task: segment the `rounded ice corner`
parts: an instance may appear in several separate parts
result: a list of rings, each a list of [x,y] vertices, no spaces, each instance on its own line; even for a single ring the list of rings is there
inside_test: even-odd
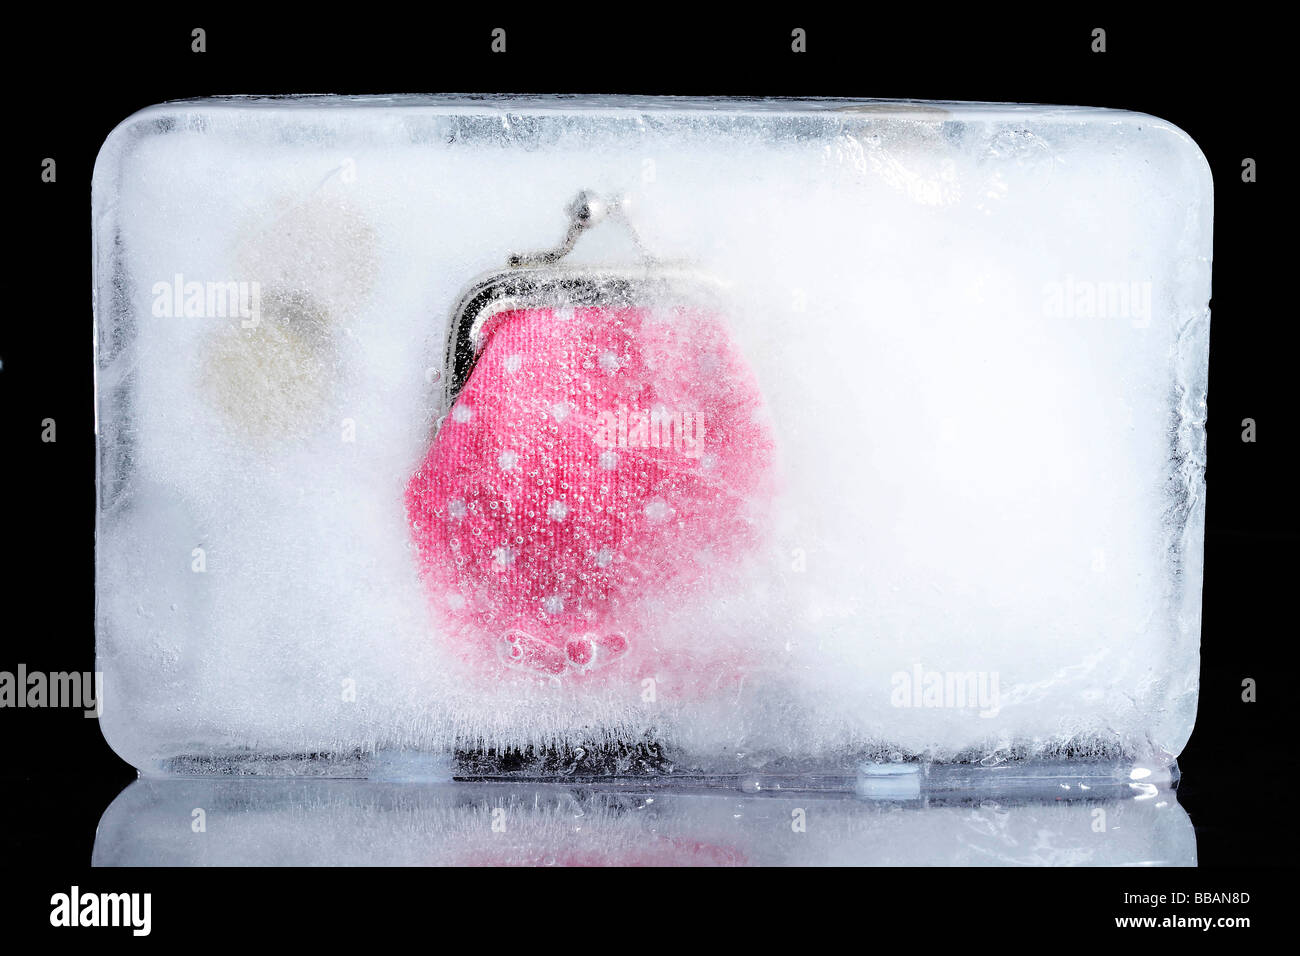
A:
[[[143,753],[132,753],[129,748],[122,745],[122,741],[129,736],[123,728],[111,729],[105,718],[102,714],[98,721],[100,728],[101,735],[111,751],[119,758],[136,770],[138,775],[146,773],[148,761]]]
[[[148,739],[148,733],[131,732],[142,725],[140,719],[118,709],[111,701],[103,707],[96,721],[105,742],[113,753],[143,776],[158,772],[157,761],[147,751],[147,743],[140,743]],[[134,741],[135,746],[126,746],[128,740]]]
[[[1180,156],[1199,184],[1205,186],[1205,192],[1212,200],[1214,183],[1211,164],[1196,140],[1186,131],[1174,123],[1159,116],[1139,111],[1122,111],[1121,115],[1138,126],[1139,130],[1149,131],[1170,143],[1170,152]]]
[[[92,194],[107,183],[109,177],[116,173],[122,158],[130,148],[151,133],[165,132],[174,121],[175,104],[163,102],[144,107],[130,114],[117,123],[108,134],[98,150],[92,170]]]

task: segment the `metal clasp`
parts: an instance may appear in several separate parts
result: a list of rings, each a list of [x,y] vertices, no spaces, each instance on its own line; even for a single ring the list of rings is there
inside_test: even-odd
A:
[[[559,246],[553,249],[535,253],[510,255],[508,262],[510,268],[552,264],[567,255],[574,247],[579,237],[589,229],[607,218],[616,219],[624,225],[641,255],[648,262],[652,262],[653,258],[641,241],[627,214],[629,202],[625,196],[617,195],[605,199],[590,191],[582,190],[565,208],[570,220],[568,229]]]
[[[508,267],[479,277],[464,291],[451,317],[445,353],[445,399],[441,412],[444,416],[451,408],[472,371],[482,347],[484,327],[493,316],[512,309],[546,304],[572,306],[614,305],[626,306],[650,299],[662,300],[679,294],[689,299],[713,299],[717,282],[680,266],[667,263],[651,255],[628,219],[629,200],[619,195],[604,198],[584,189],[565,207],[570,221],[561,243],[553,249],[509,256]],[[608,219],[622,222],[640,255],[640,263],[621,267],[552,267],[570,253],[585,231]]]

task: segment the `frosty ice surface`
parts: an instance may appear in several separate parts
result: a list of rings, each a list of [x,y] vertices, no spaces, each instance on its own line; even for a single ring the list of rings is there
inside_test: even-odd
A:
[[[1197,694],[1212,187],[1204,157],[1181,131],[1154,117],[1112,110],[958,104],[396,97],[201,101],[152,107],[122,123],[102,149],[93,184],[99,509],[97,532],[97,668],[105,672],[102,725],[115,750],[146,772],[236,765],[259,772],[363,773],[386,751],[449,752],[613,753],[649,741],[659,770],[854,769],[864,760],[1000,760],[1061,755],[1168,765],[1190,736]],[[727,334],[755,378],[773,439],[773,494],[734,496],[755,543],[691,551],[692,581],[727,586],[630,588],[639,609],[625,664],[592,682],[533,675],[482,680],[433,611],[403,497],[439,419],[447,320],[465,286],[518,251],[552,246],[577,189],[624,195],[646,247],[725,280]],[[637,251],[615,233],[592,232],[572,252],[577,266],[629,262]],[[530,544],[500,540],[482,553],[506,564]],[[698,648],[732,667],[729,677],[690,664]],[[617,549],[592,544],[592,566],[618,569]],[[619,371],[596,360],[589,379]]]

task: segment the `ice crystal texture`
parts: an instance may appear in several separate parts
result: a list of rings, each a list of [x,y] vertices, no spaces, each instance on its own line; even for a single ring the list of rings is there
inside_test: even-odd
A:
[[[323,97],[178,103],[150,108],[122,123],[102,149],[93,180],[99,505],[96,549],[98,668],[104,672],[103,730],[119,753],[145,771],[237,766],[259,772],[359,773],[383,753],[507,755],[526,770],[582,752],[598,772],[851,767],[863,759],[952,761],[1059,755],[1169,762],[1189,739],[1196,705],[1202,559],[1212,188],[1207,162],[1185,133],[1150,115],[1095,109],[932,103]],[[608,537],[552,561],[556,527],[584,520],[599,495],[582,493],[643,460],[644,447],[613,441],[538,494],[519,524],[467,522],[501,538],[462,543],[479,568],[546,568],[550,591],[526,594],[524,631],[616,601],[618,661],[587,672],[608,646],[579,642],[549,673],[462,651],[485,640],[509,651],[498,619],[455,620],[442,579],[424,566],[406,491],[441,429],[475,427],[471,407],[443,408],[447,327],[463,288],[514,253],[551,247],[565,230],[564,206],[582,189],[628,197],[628,215],[647,250],[723,281],[726,352],[756,384],[752,419],[770,446],[751,458],[724,457],[708,508],[630,479],[622,513],[592,524]],[[537,375],[538,414],[496,414],[473,459],[525,488],[547,433],[629,410],[564,398],[634,373],[658,388],[653,363],[626,365],[628,351],[591,352],[570,392],[554,388],[564,342],[533,351],[491,352],[496,375]],[[634,262],[639,252],[616,228],[588,233],[569,259],[575,266]],[[454,522],[506,503],[475,483],[430,505],[429,517]],[[708,336],[680,335],[673,360],[709,376]],[[675,532],[639,540],[637,575],[618,547],[644,525]],[[710,465],[707,421],[701,439],[682,469]],[[673,301],[641,304],[673,323]]]

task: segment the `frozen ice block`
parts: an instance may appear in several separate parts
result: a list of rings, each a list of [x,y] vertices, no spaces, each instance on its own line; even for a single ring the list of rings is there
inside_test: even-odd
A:
[[[1211,172],[1193,141],[1166,121],[1128,111],[987,104],[506,97],[310,97],[187,101],[148,108],[117,127],[100,152],[93,183],[98,463],[97,666],[104,674],[102,729],[117,752],[144,772],[373,774],[398,753],[509,775],[855,772],[860,765],[1088,758],[1158,769],[1172,763],[1193,729],[1198,675],[1212,204]]]

